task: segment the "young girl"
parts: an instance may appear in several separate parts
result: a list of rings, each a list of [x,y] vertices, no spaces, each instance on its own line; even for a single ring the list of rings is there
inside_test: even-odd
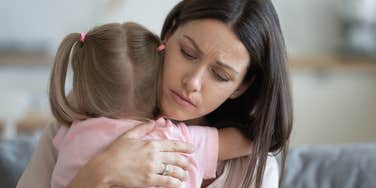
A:
[[[58,158],[51,178],[51,188],[66,187],[81,167],[92,157],[101,152],[123,133],[144,120],[153,119],[164,114],[159,114],[158,103],[159,84],[163,51],[164,47],[159,38],[138,24],[132,23],[118,24],[114,23],[97,27],[85,34],[74,33],[67,36],[61,44],[57,53],[51,76],[50,95],[51,109],[55,117],[62,125],[54,139],[54,144],[58,151]],[[194,126],[187,127],[184,123],[174,123],[159,117],[157,127],[143,139],[169,139],[185,141],[194,144],[195,153],[186,156],[191,165],[188,171],[187,179],[182,183],[182,187],[200,187],[203,179],[207,179],[216,177],[217,161],[243,156],[249,154],[251,150],[251,144],[236,128],[229,128],[218,130],[214,128]],[[70,96],[66,98],[64,89],[67,69],[70,63],[73,67],[73,88]],[[161,164],[157,167],[161,176],[177,173],[173,165]],[[226,135],[233,135],[231,140],[225,139]],[[237,147],[232,147],[235,142]]]

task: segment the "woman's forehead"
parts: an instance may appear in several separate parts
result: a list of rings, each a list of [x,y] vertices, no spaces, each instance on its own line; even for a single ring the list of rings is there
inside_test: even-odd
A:
[[[214,19],[202,19],[188,22],[178,28],[174,34],[179,42],[182,42],[187,45],[196,46],[202,51],[204,55],[211,56],[224,63],[236,64],[240,67],[237,69],[241,69],[245,66],[248,66],[250,59],[248,52],[246,48],[243,44],[238,38],[229,26],[222,22]]]

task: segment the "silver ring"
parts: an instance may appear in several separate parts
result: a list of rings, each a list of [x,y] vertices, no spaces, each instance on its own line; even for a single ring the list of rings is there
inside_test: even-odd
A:
[[[167,176],[169,172],[169,165],[167,164],[163,164],[165,165],[163,170],[160,174],[164,176]]]

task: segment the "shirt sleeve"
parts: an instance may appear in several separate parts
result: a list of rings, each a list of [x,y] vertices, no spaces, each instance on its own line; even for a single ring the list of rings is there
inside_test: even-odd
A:
[[[273,156],[268,156],[266,163],[265,171],[264,171],[262,184],[261,187],[264,188],[278,188],[279,182],[279,166],[277,161],[275,157]]]
[[[218,158],[219,146],[218,130],[216,128],[200,126],[188,126],[190,133],[192,137],[192,142],[194,146],[194,153],[197,160],[201,169],[204,179],[208,179],[215,178],[216,174]]]
[[[18,182],[17,188],[27,188],[31,187],[48,188],[50,187],[51,174],[55,165],[57,156],[57,152],[52,142],[53,137],[55,136],[59,127],[56,122],[50,124],[45,128],[43,130],[38,144],[34,152],[32,157],[23,173]]]

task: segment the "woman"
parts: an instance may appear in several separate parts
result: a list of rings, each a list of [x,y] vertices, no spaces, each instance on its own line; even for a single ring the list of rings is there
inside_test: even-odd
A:
[[[254,143],[253,153],[249,157],[224,162],[224,167],[219,169],[220,176],[213,182],[207,182],[202,186],[215,187],[265,187],[270,183],[265,176],[270,173],[273,180],[278,179],[278,173],[275,173],[275,165],[269,168],[267,161],[269,152],[283,151],[283,162],[292,125],[292,111],[290,91],[288,81],[285,47],[277,15],[270,0],[185,0],[176,5],[169,14],[164,24],[161,36],[166,45],[161,107],[164,114],[169,118],[193,124],[212,126],[222,128],[230,126],[237,127]],[[139,126],[123,135],[104,152],[93,159],[77,174],[70,187],[109,187],[114,184],[129,187],[156,185],[168,187],[178,187],[180,181],[184,179],[184,169],[189,167],[183,157],[175,152],[192,152],[189,146],[183,143],[168,141],[143,141],[137,138],[153,129],[153,122]],[[48,187],[50,172],[53,167],[56,153],[50,143],[56,131],[51,125],[42,136],[39,147],[19,183],[18,187],[31,186],[35,180],[39,187]],[[163,162],[172,165],[177,169],[165,176],[160,175]],[[42,161],[48,161],[47,165],[43,167]],[[32,173],[44,173],[37,177]],[[45,186],[40,186],[42,182],[48,182]]]

